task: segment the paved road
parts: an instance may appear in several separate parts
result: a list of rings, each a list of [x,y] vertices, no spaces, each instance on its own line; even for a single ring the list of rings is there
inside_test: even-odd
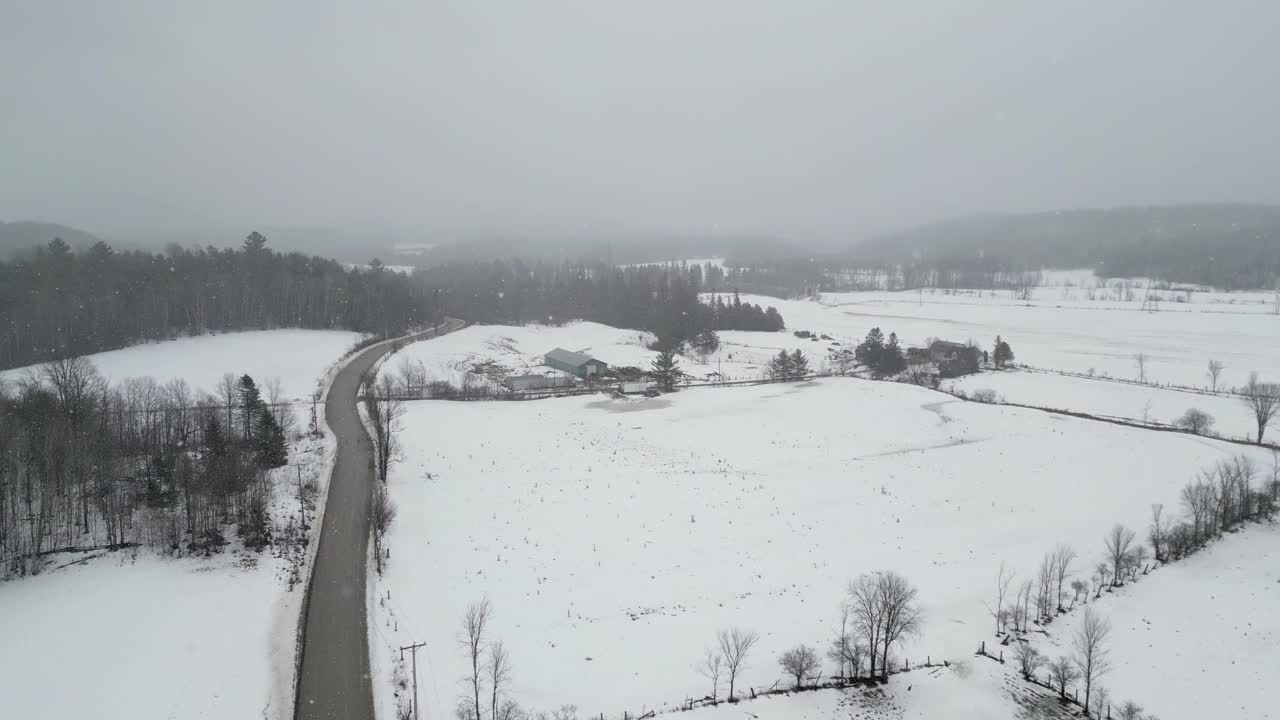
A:
[[[338,373],[331,386],[325,404],[326,421],[337,439],[337,455],[332,474],[310,586],[303,627],[303,644],[295,709],[296,720],[374,720],[369,662],[365,598],[366,564],[370,532],[368,509],[375,480],[372,444],[354,405],[361,375],[391,349],[388,343],[363,350]],[[438,334],[455,331],[465,324],[449,318]],[[417,340],[435,336],[434,330],[414,336]]]

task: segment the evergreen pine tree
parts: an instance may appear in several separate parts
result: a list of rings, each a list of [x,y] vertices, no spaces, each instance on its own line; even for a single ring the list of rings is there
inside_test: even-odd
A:
[[[775,307],[771,306],[765,310],[764,317],[764,326],[761,330],[770,331],[780,331],[785,329],[785,324],[780,314]]]
[[[714,353],[720,347],[720,341],[718,335],[714,329],[709,328],[700,331],[695,334],[691,340],[691,344],[695,351],[704,356]]]
[[[881,356],[884,349],[884,337],[882,331],[876,327],[869,331],[864,341],[855,349],[855,360],[866,367],[879,368]]]
[[[260,468],[267,469],[280,467],[288,463],[288,456],[287,445],[283,431],[268,408],[262,408],[259,412],[255,430],[255,436],[253,442],[256,463]]]
[[[888,344],[882,349],[877,367],[878,373],[882,375],[893,375],[903,371],[906,365],[904,355],[895,332],[891,333]]]
[[[676,384],[683,373],[679,368],[675,356],[675,350],[669,345],[665,345],[651,364],[651,376],[660,389],[665,392],[671,392],[675,390]]]
[[[254,435],[254,423],[262,407],[261,395],[254,381],[249,375],[245,374],[239,380],[239,397],[241,406],[242,430],[242,438],[247,442],[252,442]]]
[[[808,360],[799,349],[796,349],[791,356],[791,376],[795,378],[801,378],[809,374],[810,370]]]
[[[996,367],[1002,367],[1006,364],[1014,359],[1014,354],[1007,342],[1002,340],[1001,336],[997,336],[994,347],[993,358]]]
[[[175,456],[170,453],[157,453],[150,458],[147,464],[146,469],[145,503],[149,508],[164,509],[171,509],[176,505],[177,493],[175,483],[175,471],[176,467]]]
[[[770,362],[768,370],[769,377],[777,379],[787,378],[792,375],[793,367],[793,363],[792,356],[784,350],[780,350],[778,354]]]

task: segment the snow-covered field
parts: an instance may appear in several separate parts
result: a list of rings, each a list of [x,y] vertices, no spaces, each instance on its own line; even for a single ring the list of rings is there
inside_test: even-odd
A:
[[[356,332],[320,330],[281,329],[205,335],[138,345],[88,356],[104,377],[114,384],[130,378],[151,377],[162,384],[176,378],[184,379],[194,390],[212,392],[225,373],[249,374],[260,384],[272,378],[280,378],[286,401],[307,400],[317,388],[317,382],[331,365],[364,336]],[[0,381],[16,382],[39,366],[0,371]]]
[[[1176,562],[1092,603],[1113,626],[1109,646],[1111,669],[1101,681],[1117,701],[1132,699],[1163,720],[1195,720],[1209,717],[1262,719],[1280,717],[1280,685],[1275,682],[1280,645],[1280,524],[1253,525],[1229,535],[1192,557]],[[1083,614],[1076,611],[1049,624],[1048,635],[1036,641],[1039,648],[1051,657],[1070,653],[1071,639]]]
[[[1212,430],[1223,437],[1253,439],[1256,433],[1256,425],[1251,410],[1238,398],[1120,382],[1026,371],[1013,370],[1004,372],[976,374],[943,382],[943,389],[962,391],[972,396],[975,391],[987,389],[995,391],[1002,402],[1070,410],[1137,421],[1172,424],[1190,408],[1200,409],[1210,414],[1216,420]]]
[[[105,720],[291,718],[294,658],[302,585],[288,586],[293,566],[271,546],[261,553],[232,549],[212,557],[163,558],[148,550],[62,555],[40,575],[0,583],[0,677],[5,678],[4,705],[19,717],[93,717]],[[349,332],[277,330],[199,337],[142,345],[88,357],[111,382],[149,375],[162,382],[182,377],[194,388],[210,391],[224,372],[248,373],[260,382],[278,377],[287,398],[299,401],[293,411],[300,428],[311,395],[331,367],[360,336]],[[290,462],[301,466],[303,481],[314,482],[323,499],[334,452],[333,437],[290,439]],[[277,537],[285,524],[297,522],[298,507],[293,490],[297,470],[291,465],[273,471],[279,488],[270,510]],[[6,371],[5,377],[20,378],[26,369]]]
[[[1025,305],[1090,309],[1124,309],[1142,311],[1153,308],[1160,312],[1277,313],[1277,290],[1226,291],[1187,283],[1166,283],[1142,277],[1104,279],[1095,276],[1092,270],[1041,270],[1038,284],[1014,289],[973,289],[927,288],[909,291],[885,291],[882,283],[879,294],[898,297],[909,295],[925,303]],[[822,293],[826,301],[838,303],[847,298],[859,302],[875,292]]]
[[[1228,387],[1243,384],[1251,371],[1257,371],[1266,379],[1280,380],[1280,317],[1269,313],[1169,312],[1146,313],[1134,310],[1058,307],[1051,305],[1021,305],[985,298],[938,301],[959,296],[918,296],[913,293],[854,293],[822,296],[821,302],[743,296],[744,301],[773,304],[778,309],[790,330],[801,329],[828,334],[840,340],[859,340],[875,325],[885,332],[896,331],[905,344],[922,345],[929,337],[965,342],[971,339],[988,350],[998,334],[1012,345],[1017,362],[1033,366],[1131,379],[1139,377],[1135,355],[1146,354],[1146,376],[1149,381],[1208,387],[1207,363],[1212,359],[1226,364],[1219,383]]]
[[[970,658],[979,641],[989,636],[988,581],[1002,560],[1027,570],[1054,544],[1066,541],[1090,557],[1114,521],[1142,528],[1153,501],[1175,507],[1178,489],[1202,466],[1242,448],[1207,439],[1128,428],[1014,408],[966,403],[912,386],[833,378],[796,385],[692,390],[648,401],[568,398],[516,404],[417,402],[407,405],[403,461],[392,469],[391,489],[400,513],[390,532],[391,563],[371,602],[381,717],[390,717],[389,677],[394,646],[425,640],[429,662],[418,666],[427,717],[452,713],[465,669],[456,641],[458,621],[467,603],[487,596],[495,607],[494,636],[504,639],[515,663],[514,696],[538,710],[574,702],[584,714],[634,712],[706,693],[693,667],[719,628],[737,625],[762,633],[741,686],[769,687],[779,680],[778,652],[802,642],[824,647],[832,632],[846,581],[863,572],[894,568],[919,586],[928,618],[923,635],[902,650],[908,660]]]
[[[89,717],[116,720],[184,718],[275,718],[281,691],[285,700],[292,688],[273,688],[273,664],[293,662],[292,645],[274,640],[294,627],[281,626],[284,563],[268,555],[253,554],[173,561],[141,550],[137,555],[120,552],[37,576],[0,584],[0,632],[5,648],[0,654],[0,677],[6,678],[5,700],[14,717],[76,718]],[[67,556],[68,564],[81,556]]]

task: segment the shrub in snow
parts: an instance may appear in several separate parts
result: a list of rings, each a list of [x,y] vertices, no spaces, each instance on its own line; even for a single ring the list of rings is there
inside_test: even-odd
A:
[[[1209,414],[1196,408],[1190,408],[1180,417],[1174,422],[1175,426],[1198,435],[1202,435],[1209,434],[1215,422],[1214,418]]]
[[[1000,403],[1000,397],[994,390],[988,389],[980,389],[973,392],[972,399],[977,402],[992,404]]]

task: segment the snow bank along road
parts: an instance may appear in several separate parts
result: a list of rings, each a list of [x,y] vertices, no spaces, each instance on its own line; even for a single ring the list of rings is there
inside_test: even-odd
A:
[[[367,514],[374,477],[370,442],[355,405],[361,376],[380,358],[391,350],[392,342],[381,343],[359,353],[338,372],[326,397],[325,417],[338,442],[319,543],[304,612],[302,650],[295,709],[296,719],[340,718],[344,720],[374,720],[369,670],[365,599],[366,556],[370,529]],[[409,341],[430,338],[462,328],[465,322],[448,318],[441,327],[409,337]]]

